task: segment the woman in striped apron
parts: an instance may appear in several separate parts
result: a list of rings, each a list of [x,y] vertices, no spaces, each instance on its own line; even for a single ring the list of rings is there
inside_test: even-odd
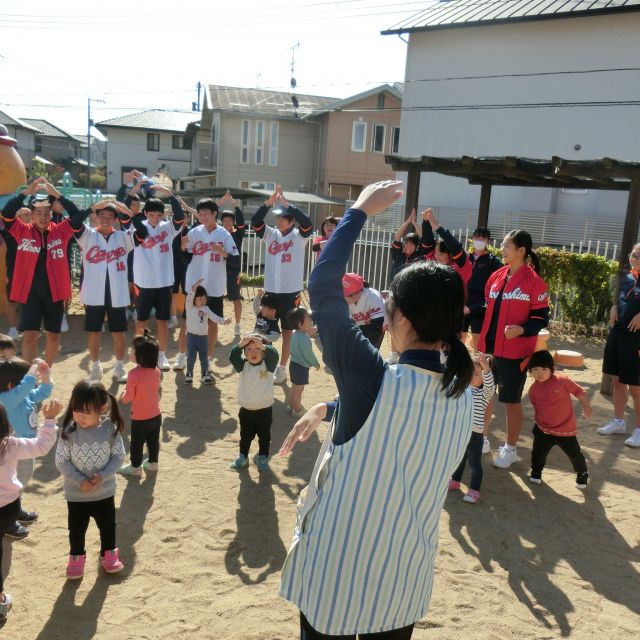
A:
[[[367,218],[385,209],[402,194],[400,182],[383,182],[366,187],[353,208],[349,210],[323,250],[310,280],[311,305],[324,347],[324,360],[334,374],[340,397],[333,421],[316,462],[309,485],[300,501],[296,528],[282,574],[280,594],[300,609],[301,639],[347,638],[399,640],[410,639],[414,623],[426,614],[432,589],[441,508],[445,500],[448,480],[463,456],[472,429],[472,402],[468,387],[473,369],[469,353],[457,337],[463,318],[464,290],[461,278],[449,267],[427,261],[405,268],[394,278],[388,303],[389,331],[401,355],[399,365],[387,365],[350,318],[341,283],[350,252]],[[294,429],[288,440],[288,451],[303,433]],[[448,351],[447,365],[441,366],[441,350]]]

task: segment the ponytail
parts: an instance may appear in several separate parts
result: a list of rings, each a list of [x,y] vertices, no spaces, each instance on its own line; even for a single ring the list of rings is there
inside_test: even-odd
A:
[[[461,396],[469,385],[473,376],[474,366],[468,350],[456,333],[449,341],[449,351],[442,382],[447,398],[456,398]]]
[[[540,262],[538,257],[536,253],[532,250],[531,249],[528,253],[528,257],[530,258],[532,265],[533,270],[539,275],[540,275]]]
[[[110,421],[114,424],[115,428],[114,436],[124,430],[124,420],[121,415],[117,401],[114,395],[110,393],[107,393],[110,403]]]

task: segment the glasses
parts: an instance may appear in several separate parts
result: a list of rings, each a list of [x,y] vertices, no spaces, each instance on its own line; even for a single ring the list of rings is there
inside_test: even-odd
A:
[[[629,256],[630,259],[639,260],[640,260],[640,254],[636,253],[630,253]]]

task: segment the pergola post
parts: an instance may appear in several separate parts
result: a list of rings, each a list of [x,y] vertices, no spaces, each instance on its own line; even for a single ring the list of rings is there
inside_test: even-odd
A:
[[[413,208],[417,211],[420,185],[421,171],[417,166],[411,166],[408,171],[405,205],[405,218],[408,218]]]
[[[490,204],[492,184],[488,183],[483,183],[481,186],[481,192],[478,212],[477,227],[488,227],[488,223]]]

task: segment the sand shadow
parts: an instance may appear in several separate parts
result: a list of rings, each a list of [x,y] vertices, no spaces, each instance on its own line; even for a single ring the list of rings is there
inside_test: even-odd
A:
[[[640,614],[640,600],[632,589],[623,589],[621,585],[640,584],[640,574],[632,564],[640,559],[640,549],[631,547],[610,521],[598,497],[598,481],[589,486],[582,497],[577,489],[570,496],[560,495],[548,484],[533,487],[531,495],[510,472],[494,471],[500,474],[499,491],[493,491],[489,498],[472,509],[461,501],[458,491],[449,495],[445,507],[448,511],[450,532],[465,553],[478,559],[485,571],[492,572],[491,563],[496,562],[507,572],[509,586],[520,602],[526,606],[537,621],[549,629],[559,628],[562,637],[568,637],[572,631],[568,616],[576,609],[568,595],[551,579],[560,564],[568,564],[574,572],[604,598],[622,605],[637,615]],[[569,466],[562,466],[567,473],[573,473]]]
[[[278,516],[275,506],[275,496],[273,486],[278,481],[272,471],[261,472],[257,483],[251,477],[247,469],[240,471],[240,487],[238,495],[238,508],[236,512],[237,531],[225,554],[225,566],[229,574],[236,575],[247,585],[257,584],[264,581],[268,575],[279,571],[284,563],[286,551],[279,534]]]

